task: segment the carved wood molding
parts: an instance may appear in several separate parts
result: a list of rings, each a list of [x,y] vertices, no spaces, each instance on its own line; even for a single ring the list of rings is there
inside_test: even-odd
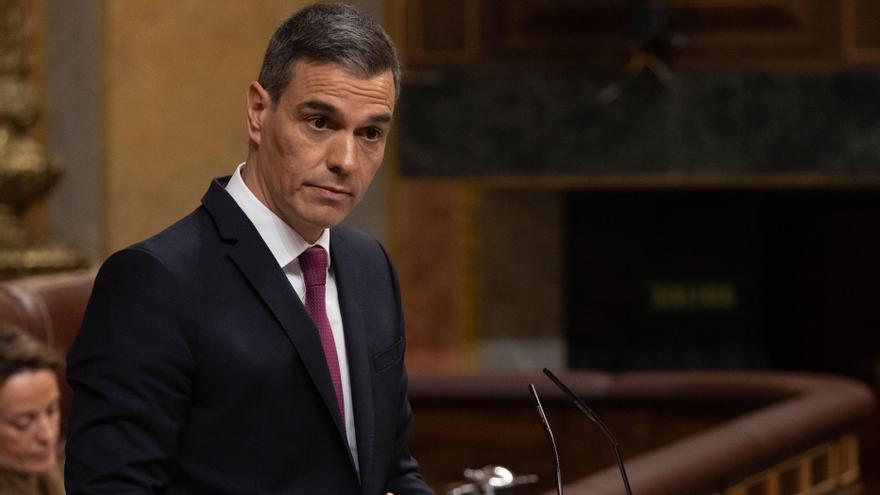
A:
[[[854,64],[880,63],[880,31],[877,27],[877,20],[880,16],[880,3],[875,0],[843,0],[843,9],[842,26],[844,51],[847,62]]]
[[[397,40],[406,47],[406,65],[411,68],[437,68],[447,66],[518,67],[534,65],[553,67],[594,69],[621,69],[637,48],[633,35],[635,18],[625,0],[495,0],[392,0],[390,7],[405,25],[405,40]],[[686,36],[687,44],[680,52],[662,54],[666,61],[675,67],[687,69],[724,68],[769,70],[834,69],[846,64],[880,62],[880,30],[874,21],[880,13],[880,6],[872,0],[843,0],[836,2],[817,0],[667,0],[668,31]]]

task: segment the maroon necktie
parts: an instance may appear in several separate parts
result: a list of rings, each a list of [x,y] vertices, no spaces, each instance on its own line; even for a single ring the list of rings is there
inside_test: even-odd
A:
[[[305,305],[308,314],[316,325],[334,389],[342,423],[345,424],[345,411],[338,357],[332,330],[325,307],[325,289],[328,261],[326,252],[322,247],[314,246],[305,250],[299,257],[299,261],[306,287]]]

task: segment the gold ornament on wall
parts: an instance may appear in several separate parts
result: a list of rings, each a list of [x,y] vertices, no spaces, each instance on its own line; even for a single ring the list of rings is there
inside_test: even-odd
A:
[[[37,120],[39,106],[35,84],[29,78],[29,69],[24,47],[25,24],[23,11],[19,0],[0,0],[0,279],[32,274],[76,269],[86,265],[84,256],[76,250],[58,245],[33,242],[23,225],[22,215],[33,202],[45,196],[62,175],[59,160],[50,157],[42,145],[27,133]]]

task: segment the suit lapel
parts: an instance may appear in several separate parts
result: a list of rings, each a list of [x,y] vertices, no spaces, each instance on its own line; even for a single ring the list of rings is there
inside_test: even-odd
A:
[[[359,263],[354,259],[352,249],[345,243],[345,239],[338,235],[335,230],[331,230],[331,253],[341,312],[343,319],[354,413],[358,458],[362,487],[371,486],[367,479],[372,473],[371,461],[373,457],[374,431],[372,376],[368,343],[368,332],[361,308],[362,301],[358,294],[367,286],[358,267]]]
[[[332,383],[317,330],[283,272],[251,223],[224,189],[225,181],[214,180],[202,202],[213,218],[222,237],[231,244],[228,255],[274,315],[298,353],[311,379],[314,383],[328,411],[332,415],[341,439],[346,445],[345,432],[338,409]]]

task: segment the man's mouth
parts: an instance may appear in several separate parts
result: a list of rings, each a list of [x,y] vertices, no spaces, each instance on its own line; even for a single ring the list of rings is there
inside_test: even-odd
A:
[[[326,185],[310,184],[310,186],[321,191],[331,195],[346,196],[351,196],[352,194],[349,190],[338,186],[332,185]]]

